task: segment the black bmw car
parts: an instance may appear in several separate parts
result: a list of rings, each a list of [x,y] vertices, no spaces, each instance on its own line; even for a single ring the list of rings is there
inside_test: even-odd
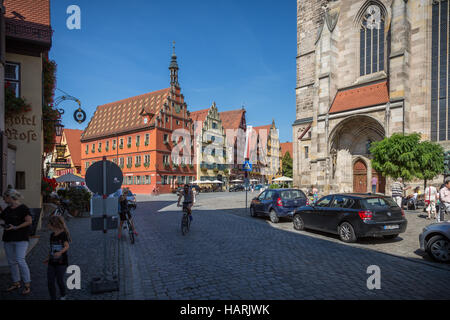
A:
[[[293,219],[293,225],[296,230],[311,229],[338,234],[341,240],[348,243],[354,242],[361,237],[371,237],[380,235],[388,239],[396,238],[399,234],[406,231],[407,223],[403,211],[391,197],[381,195],[369,194],[336,194],[326,196],[318,200],[316,204],[299,208],[294,212]]]

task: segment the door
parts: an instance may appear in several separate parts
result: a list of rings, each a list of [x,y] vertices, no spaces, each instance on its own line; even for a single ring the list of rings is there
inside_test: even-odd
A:
[[[347,196],[340,195],[336,195],[330,207],[323,211],[321,213],[326,231],[337,233],[337,228],[343,216],[350,212],[356,211],[353,209],[355,206],[355,200]]]
[[[263,211],[262,206],[263,198],[264,200],[266,192],[263,192],[258,196],[254,202],[254,211],[257,212],[261,212]]]
[[[322,198],[318,201],[311,212],[306,219],[305,224],[309,225],[311,228],[319,230],[325,230],[325,221],[324,216],[326,211],[328,211],[333,198],[333,195],[329,195]]]
[[[269,209],[271,206],[273,202],[273,198],[275,194],[275,191],[271,190],[266,191],[266,194],[262,202],[262,211],[266,214],[270,213],[269,212]]]
[[[356,161],[353,167],[353,192],[358,193],[367,193],[367,168],[365,164],[362,160],[357,160],[359,161]]]
[[[381,174],[374,170],[372,170],[372,177],[377,177],[377,187],[376,191],[377,193],[381,193],[385,194],[385,190],[386,180]]]

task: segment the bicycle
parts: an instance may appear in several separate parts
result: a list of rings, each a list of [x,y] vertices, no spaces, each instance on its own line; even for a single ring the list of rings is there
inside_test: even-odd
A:
[[[191,223],[189,215],[189,211],[187,206],[183,205],[183,214],[181,222],[181,231],[183,236],[187,234],[189,232],[190,228],[190,223]]]
[[[58,203],[58,205],[54,212],[50,215],[53,216],[61,216],[65,218],[65,220],[68,220],[74,217],[69,213],[69,211],[68,202],[64,200],[59,200]]]
[[[124,229],[128,229],[129,236],[131,244],[134,244],[135,242],[135,234],[134,234],[130,219],[132,219],[131,216],[131,214],[130,213],[127,217],[126,222],[123,227]]]

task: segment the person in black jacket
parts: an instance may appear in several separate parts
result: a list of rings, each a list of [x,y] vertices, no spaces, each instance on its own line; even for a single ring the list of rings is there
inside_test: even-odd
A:
[[[134,233],[137,237],[138,234],[135,229],[134,223],[131,217],[130,209],[129,208],[127,196],[128,196],[128,189],[124,189],[123,193],[122,194],[119,198],[119,202],[120,212],[119,211],[120,217],[120,224],[118,232],[118,238],[121,239],[121,237],[123,225],[126,220],[130,220],[131,226]]]
[[[31,293],[31,281],[29,268],[25,259],[29,243],[30,227],[32,224],[32,219],[29,208],[19,201],[22,197],[20,193],[14,189],[10,188],[5,193],[3,197],[8,207],[0,213],[0,219],[4,221],[3,228],[4,226],[3,240],[6,255],[11,272],[12,284],[7,288],[6,292],[11,292],[17,289],[21,288],[21,279],[24,284],[23,296]]]

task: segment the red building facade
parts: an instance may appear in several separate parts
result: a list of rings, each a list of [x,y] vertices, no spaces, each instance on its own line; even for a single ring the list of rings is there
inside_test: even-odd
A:
[[[193,130],[193,125],[178,82],[178,70],[177,57],[173,53],[170,68],[170,88],[168,88],[115,102],[99,106],[81,138],[82,175],[85,176],[87,168],[94,163],[102,160],[103,156],[119,165],[124,175],[123,187],[127,187],[135,193],[140,194],[149,194],[157,187],[161,193],[170,193],[179,185],[195,180],[195,169],[192,158],[194,154],[184,155],[183,159],[172,159],[172,149],[176,143],[172,142],[172,133],[178,129],[185,129],[192,140]]]

